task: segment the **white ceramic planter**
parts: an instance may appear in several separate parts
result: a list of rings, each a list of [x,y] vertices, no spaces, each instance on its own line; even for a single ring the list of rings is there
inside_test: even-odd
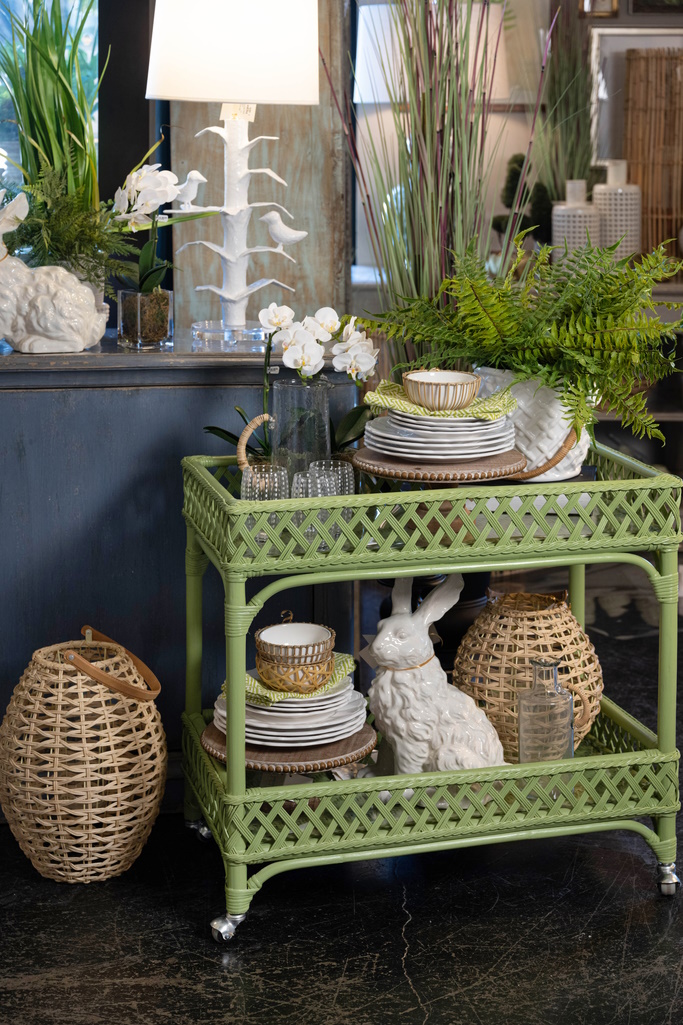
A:
[[[567,438],[571,428],[565,417],[565,411],[557,391],[531,380],[512,384],[512,393],[517,401],[517,410],[510,416],[515,426],[516,448],[526,456],[529,470],[541,466],[555,455]],[[554,467],[531,480],[545,482],[567,480],[579,474],[591,442],[585,429],[579,440],[565,457]],[[478,397],[485,398],[495,391],[512,383],[515,375],[512,371],[489,368],[478,368],[477,372],[483,380]]]

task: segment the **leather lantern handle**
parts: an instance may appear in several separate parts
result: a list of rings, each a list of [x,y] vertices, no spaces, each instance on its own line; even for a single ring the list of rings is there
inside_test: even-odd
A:
[[[161,691],[161,685],[155,674],[138,658],[127,649],[123,648],[150,689],[147,691],[98,668],[93,665],[72,649],[67,649],[64,654],[66,661],[75,666],[92,679],[113,691],[133,699],[146,702],[154,701]],[[84,637],[89,630],[94,641],[103,641],[122,647],[114,640],[89,626],[85,625],[80,631]]]

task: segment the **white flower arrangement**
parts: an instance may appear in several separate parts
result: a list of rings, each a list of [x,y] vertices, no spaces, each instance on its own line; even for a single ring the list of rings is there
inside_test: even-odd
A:
[[[180,185],[177,177],[172,171],[160,170],[161,163],[151,165],[145,164],[128,175],[122,187],[116,190],[113,207],[116,213],[115,220],[128,222],[132,231],[152,225],[154,218],[158,224],[168,220],[168,215],[158,213],[160,207],[175,201],[192,182],[197,180],[206,181],[197,171],[191,171],[184,184]]]
[[[374,375],[379,352],[364,331],[355,330],[356,316],[352,316],[342,330],[342,324],[335,310],[329,307],[320,308],[313,316],[306,316],[302,322],[295,321],[295,312],[287,306],[279,306],[274,303],[259,312],[260,324],[270,332],[270,340],[273,348],[281,348],[284,366],[296,369],[302,379],[312,378],[323,369],[326,352],[325,344],[332,341],[333,366],[336,371],[346,373],[359,385]]]

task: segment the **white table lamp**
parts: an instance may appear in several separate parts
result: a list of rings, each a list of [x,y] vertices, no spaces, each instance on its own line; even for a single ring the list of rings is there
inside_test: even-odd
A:
[[[249,140],[248,125],[254,120],[256,103],[316,105],[319,101],[318,0],[191,0],[156,0],[146,98],[201,102],[222,102],[221,127],[209,127],[198,134],[211,131],[223,139],[225,150],[225,176],[224,197],[222,207],[200,207],[184,203],[183,211],[220,211],[224,235],[222,246],[202,240],[187,245],[204,245],[220,257],[223,269],[222,286],[200,285],[197,290],[214,291],[221,299],[222,321],[193,325],[196,336],[218,338],[228,342],[256,339],[263,333],[259,325],[246,324],[246,306],[251,294],[271,283],[294,292],[293,288],[275,279],[260,279],[247,285],[247,269],[251,253],[274,252],[294,262],[284,248],[306,236],[283,222],[280,212],[291,218],[285,207],[275,202],[248,203],[249,182],[253,174],[267,175],[282,185],[287,184],[270,168],[249,168],[250,149],[265,136]],[[255,207],[268,207],[265,219],[274,246],[247,247],[247,234],[252,212]]]

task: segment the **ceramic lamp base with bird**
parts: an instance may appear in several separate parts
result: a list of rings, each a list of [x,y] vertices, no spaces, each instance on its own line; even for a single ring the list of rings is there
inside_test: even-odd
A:
[[[209,291],[219,296],[222,309],[222,320],[197,322],[192,325],[193,338],[198,342],[220,347],[244,342],[251,350],[264,351],[267,333],[260,323],[246,321],[247,302],[253,293],[269,285],[276,285],[293,293],[292,287],[274,278],[263,278],[247,284],[247,272],[250,256],[256,253],[275,253],[294,263],[294,258],[284,248],[306,238],[307,232],[292,228],[284,222],[282,215],[292,217],[283,205],[270,201],[250,203],[247,195],[252,175],[266,175],[285,187],[287,183],[269,168],[249,168],[249,155],[252,148],[260,141],[276,141],[276,137],[261,136],[249,141],[249,124],[253,119],[256,105],[242,104],[223,104],[221,112],[222,127],[211,126],[197,134],[214,133],[222,139],[225,147],[225,183],[223,204],[219,207],[195,207],[191,202],[183,204],[183,212],[215,212],[220,214],[223,230],[223,245],[202,239],[187,243],[179,251],[193,245],[204,246],[220,257],[223,273],[221,285],[198,285],[196,291]],[[249,246],[246,240],[253,210],[264,207],[270,209],[260,219],[265,223],[274,245]]]

